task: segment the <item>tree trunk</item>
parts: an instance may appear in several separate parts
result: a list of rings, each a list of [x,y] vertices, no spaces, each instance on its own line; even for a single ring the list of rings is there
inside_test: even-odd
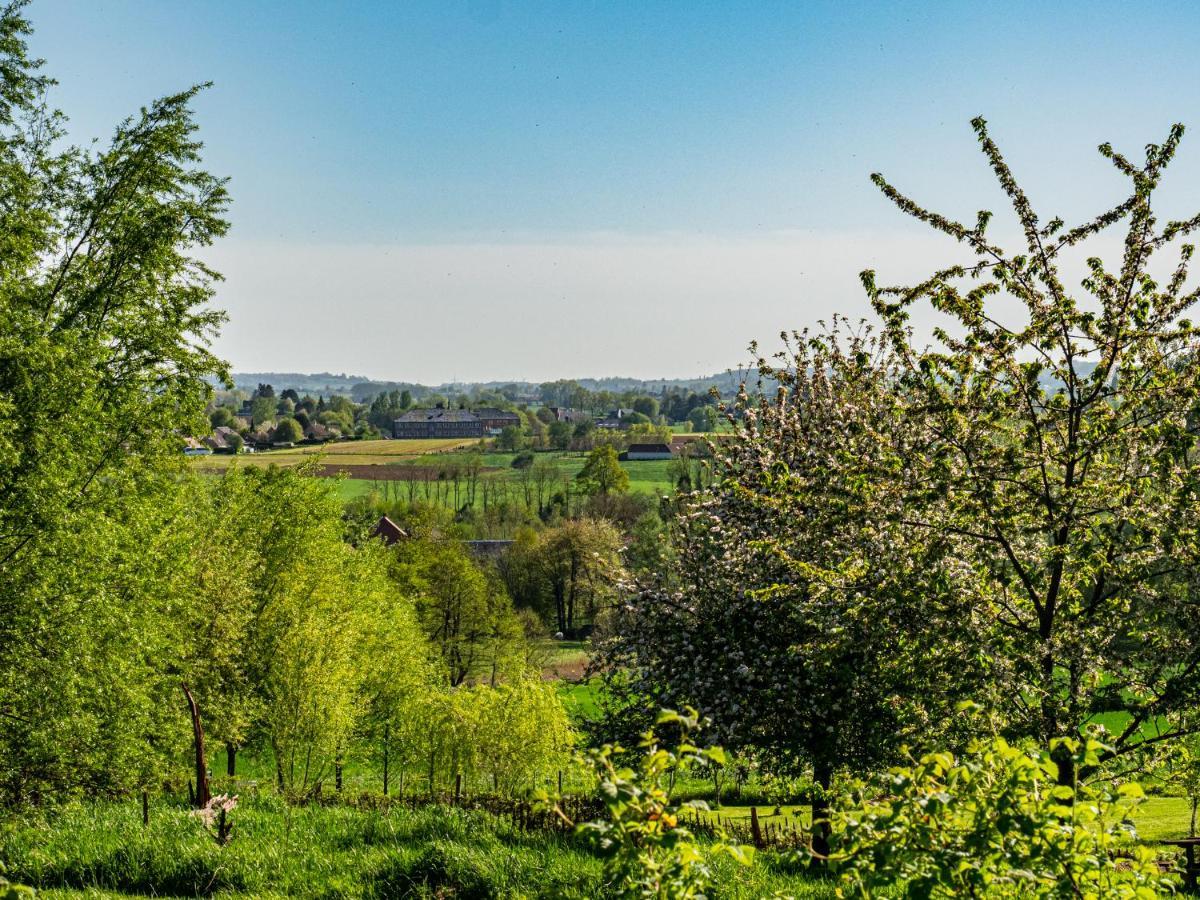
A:
[[[830,849],[829,841],[831,830],[828,819],[829,811],[829,797],[833,776],[833,767],[828,760],[818,759],[814,766],[814,782],[817,788],[811,799],[812,841],[813,850],[822,857],[828,856]]]
[[[236,773],[236,762],[237,746],[230,742],[226,742],[227,762],[227,776],[231,778],[235,777]]]
[[[1051,755],[1051,759],[1055,762],[1058,768],[1057,784],[1074,790],[1076,786],[1077,775],[1075,761],[1070,751],[1060,745]],[[1075,802],[1073,797],[1068,801],[1068,804]]]
[[[389,793],[389,748],[390,726],[385,724],[383,738],[383,793],[386,798]]]
[[[279,747],[273,739],[271,742],[273,756],[275,760],[277,785],[278,790],[282,793],[284,789],[285,780],[283,764],[279,751]]]
[[[211,799],[204,745],[204,736],[198,706],[186,683],[181,684],[187,700],[192,721],[194,741],[196,786],[194,801],[196,808],[200,809],[206,807]]]

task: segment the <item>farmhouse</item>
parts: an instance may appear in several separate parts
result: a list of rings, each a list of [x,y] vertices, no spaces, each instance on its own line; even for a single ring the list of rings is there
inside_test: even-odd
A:
[[[664,443],[648,443],[646,444],[632,444],[625,453],[621,454],[621,458],[627,460],[660,460],[673,458],[673,453],[670,446]]]
[[[437,408],[433,409],[413,409],[394,421],[393,428],[394,438],[401,439],[462,438],[481,437],[483,433],[482,424],[476,415],[468,410]]]
[[[473,411],[479,419],[484,433],[492,435],[498,434],[506,427],[520,427],[521,421],[519,415],[513,412],[492,408],[480,408]]]
[[[468,438],[499,434],[502,429],[509,426],[520,426],[520,417],[514,413],[492,408],[482,408],[475,410],[437,408],[433,409],[413,409],[393,421],[393,436],[399,439]]]

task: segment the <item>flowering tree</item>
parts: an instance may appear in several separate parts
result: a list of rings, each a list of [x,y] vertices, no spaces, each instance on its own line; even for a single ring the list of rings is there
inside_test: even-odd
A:
[[[1074,733],[1099,709],[1124,713],[1105,759],[1191,732],[1200,689],[1200,521],[1195,514],[1200,480],[1195,463],[1200,381],[1198,332],[1186,316],[1200,292],[1187,286],[1193,245],[1182,243],[1160,278],[1150,270],[1153,256],[1200,228],[1200,216],[1158,226],[1151,199],[1181,140],[1182,126],[1174,126],[1163,144],[1146,146],[1144,163],[1137,165],[1105,143],[1099,152],[1132,182],[1128,197],[1090,221],[1068,229],[1062,219],[1040,220],[980,118],[972,123],[984,154],[1013,207],[1025,245],[1012,253],[987,236],[991,213],[981,211],[973,228],[924,209],[875,174],[874,181],[900,209],[952,237],[975,255],[972,263],[947,267],[912,287],[880,287],[871,271],[862,280],[892,342],[900,387],[927,410],[931,443],[930,498],[904,513],[907,526],[947,543],[964,563],[956,590],[973,600],[973,620],[982,624],[983,652],[994,661],[992,680],[1013,728],[1046,742]],[[1082,242],[1124,221],[1124,254],[1114,267],[1089,256],[1079,291],[1069,288],[1060,271],[1065,256]],[[937,346],[917,349],[906,326],[909,308],[926,301],[954,324],[936,332]],[[1071,758],[1063,755],[1059,767],[1070,780]],[[1007,322],[1003,309],[1018,310]]]
[[[904,523],[908,500],[921,486],[924,431],[908,424],[914,414],[892,388],[897,362],[886,343],[865,332],[849,333],[841,322],[820,335],[797,334],[777,367],[763,360],[760,372],[780,385],[776,396],[755,401],[742,392],[735,438],[713,444],[715,482],[683,499],[674,523],[677,551],[664,571],[642,582],[617,612],[612,638],[602,645],[602,659],[618,689],[642,698],[645,707],[694,705],[714,721],[716,737],[729,749],[763,749],[785,770],[811,765],[818,785],[827,790],[839,765],[869,766],[889,757],[906,737],[927,736],[948,721],[947,707],[974,670],[967,633],[949,599],[945,541],[935,532],[915,532]],[[815,796],[815,818],[823,816],[822,795]]]

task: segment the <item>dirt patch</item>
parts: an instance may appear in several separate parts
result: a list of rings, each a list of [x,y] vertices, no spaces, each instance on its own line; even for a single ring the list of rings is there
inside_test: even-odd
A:
[[[334,463],[318,466],[316,472],[319,477],[334,477],[344,474],[351,479],[385,481],[437,481],[442,470],[436,465],[357,464],[341,464]],[[500,471],[500,467],[483,467],[479,470],[480,474]],[[460,480],[465,480],[465,476],[460,476]]]
[[[541,676],[543,681],[553,681],[558,680],[577,681],[582,679],[588,669],[588,659],[584,657],[579,659],[547,664],[542,670]]]

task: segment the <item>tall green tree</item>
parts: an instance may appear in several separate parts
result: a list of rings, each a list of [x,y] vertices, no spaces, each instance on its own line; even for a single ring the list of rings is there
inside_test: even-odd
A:
[[[0,11],[0,798],[11,800],[82,790],[117,790],[137,779],[154,729],[150,699],[162,688],[161,600],[146,599],[148,566],[137,568],[162,517],[147,499],[168,488],[179,463],[177,432],[204,433],[210,378],[228,375],[207,347],[223,317],[207,305],[217,276],[195,253],[227,230],[225,181],[203,170],[190,105],[199,88],[164,97],[117,126],[110,140],[95,149],[63,147],[63,118],[43,102],[51,82],[26,52],[29,28],[18,3]]]
[[[494,573],[484,571],[471,558],[460,542],[442,537],[420,535],[395,546],[392,576],[400,591],[415,599],[421,623],[442,664],[446,680],[455,687],[472,678],[482,678],[494,682],[516,676],[523,671],[526,656],[524,632],[501,579]]]
[[[621,537],[612,524],[602,519],[584,518],[564,521],[561,525],[543,532],[531,556],[542,585],[540,611],[551,616],[559,633],[574,634],[584,624],[592,622],[615,593],[615,585],[623,573],[619,556]]]
[[[615,449],[609,445],[603,445],[596,448],[589,453],[583,468],[576,477],[576,481],[585,492],[592,495],[606,495],[610,493],[623,493],[629,489],[629,475],[620,464]]]

